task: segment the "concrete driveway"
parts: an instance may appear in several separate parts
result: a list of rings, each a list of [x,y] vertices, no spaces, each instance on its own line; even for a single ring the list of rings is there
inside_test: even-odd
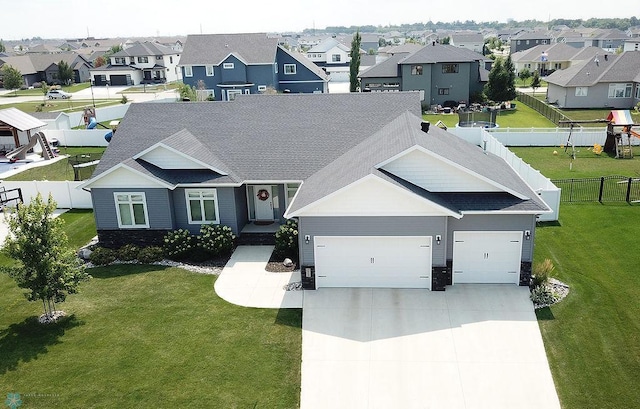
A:
[[[317,291],[304,291],[301,409],[322,408],[485,408],[490,409],[513,408],[560,408],[539,329],[527,289],[510,285],[456,285],[443,292],[432,292],[420,290],[368,289],[321,289]]]

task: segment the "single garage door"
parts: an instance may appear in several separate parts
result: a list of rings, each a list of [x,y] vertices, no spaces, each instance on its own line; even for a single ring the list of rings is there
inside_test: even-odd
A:
[[[128,85],[128,80],[127,75],[110,75],[110,82],[112,86],[121,86]]]
[[[453,284],[460,283],[509,283],[518,284],[519,280],[522,246],[522,231],[474,232],[465,232],[459,231],[454,233],[453,254]]]
[[[431,288],[432,249],[431,248],[431,236],[315,236],[314,241],[316,288],[325,287],[372,287],[395,288]]]

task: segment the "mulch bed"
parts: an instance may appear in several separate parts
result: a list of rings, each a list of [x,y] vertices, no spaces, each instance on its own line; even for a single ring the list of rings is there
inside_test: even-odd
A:
[[[276,273],[280,272],[282,273],[287,272],[291,272],[297,269],[298,264],[297,260],[293,259],[293,265],[289,267],[285,267],[283,264],[284,259],[280,257],[276,257],[273,253],[270,258],[265,269],[266,271],[271,272],[276,272]]]

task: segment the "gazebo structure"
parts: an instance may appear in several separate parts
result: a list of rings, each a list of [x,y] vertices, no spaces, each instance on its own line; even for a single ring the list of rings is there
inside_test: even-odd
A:
[[[39,142],[42,148],[42,154],[45,161],[54,157],[53,153],[42,132],[37,131],[46,125],[46,123],[16,108],[8,108],[0,110],[0,152],[3,152],[6,158],[12,160],[25,159],[27,151],[31,149],[35,144]],[[35,129],[36,132],[32,134]]]

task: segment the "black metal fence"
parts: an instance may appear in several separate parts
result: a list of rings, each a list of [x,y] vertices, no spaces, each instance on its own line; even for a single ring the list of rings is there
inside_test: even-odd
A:
[[[626,202],[630,203],[635,202],[640,202],[640,178],[632,178],[621,176],[607,176],[596,178],[570,179],[553,180],[552,182],[561,189],[561,202]]]
[[[569,120],[561,111],[554,107],[530,95],[523,93],[519,91],[516,91],[517,97],[516,95],[517,100],[527,105],[551,121],[558,126],[560,126],[560,121],[565,121]]]

